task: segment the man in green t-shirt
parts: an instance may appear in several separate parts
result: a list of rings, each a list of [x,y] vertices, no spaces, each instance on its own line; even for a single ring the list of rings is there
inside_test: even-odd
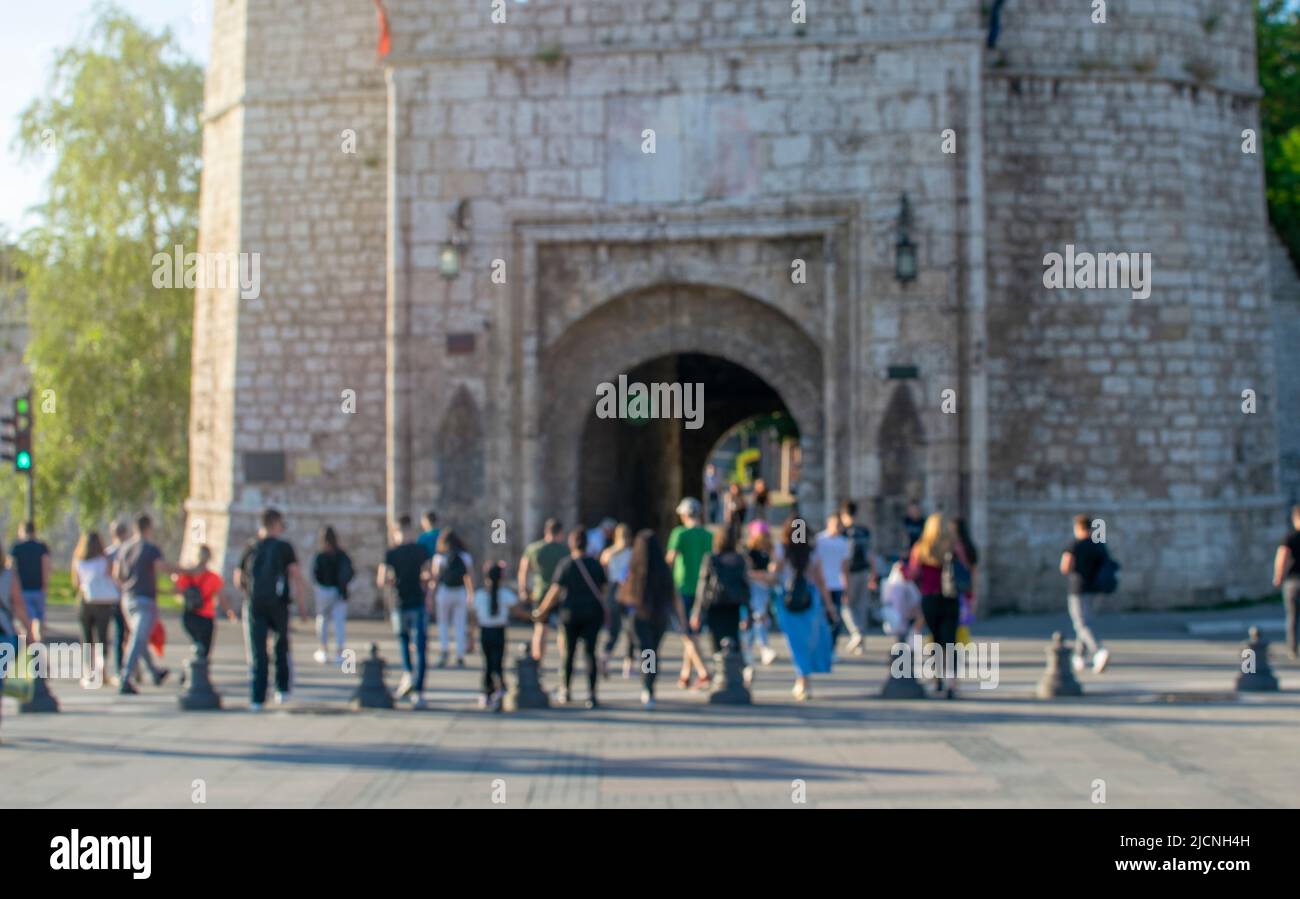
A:
[[[709,530],[701,525],[701,506],[698,500],[688,497],[679,502],[676,511],[682,523],[671,531],[667,546],[666,560],[672,569],[674,586],[683,599],[687,620],[680,623],[684,638],[683,667],[679,682],[683,686],[688,684],[692,666],[697,670],[699,687],[709,684],[709,675],[691,637],[689,621],[691,616],[702,562],[712,551],[713,536]]]
[[[542,539],[531,544],[526,548],[520,563],[517,581],[522,602],[541,601],[551,584],[555,570],[559,563],[569,555],[564,539],[563,524],[552,517],[545,522]],[[547,622],[538,620],[534,626],[532,645],[532,655],[539,662],[543,659]]]

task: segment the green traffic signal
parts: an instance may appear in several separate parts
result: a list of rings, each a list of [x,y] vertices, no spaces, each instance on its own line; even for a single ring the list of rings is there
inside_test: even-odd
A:
[[[26,451],[19,451],[15,457],[15,469],[19,471],[27,471],[31,469],[31,454]]]
[[[18,415],[27,415],[29,412],[29,400],[25,397],[20,397],[15,399],[15,410]]]

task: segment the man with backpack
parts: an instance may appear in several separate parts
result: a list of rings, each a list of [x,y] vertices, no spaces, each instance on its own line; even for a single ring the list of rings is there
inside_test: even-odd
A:
[[[845,648],[848,653],[860,653],[864,651],[863,643],[870,626],[870,592],[877,584],[877,575],[871,553],[871,531],[856,521],[857,503],[848,499],[841,504],[840,520],[844,536],[848,539],[851,549],[847,573],[847,597],[843,612],[844,623],[851,636]]]
[[[280,511],[268,508],[263,513],[257,539],[246,548],[234,573],[234,586],[245,593],[244,623],[251,656],[252,676],[250,709],[260,711],[265,703],[269,677],[267,640],[271,632],[275,632],[276,704],[287,702],[291,686],[289,622],[291,602],[296,598],[301,620],[309,620],[305,597],[305,588],[293,547],[280,536],[285,529]]]
[[[1076,515],[1073,524],[1074,541],[1062,554],[1059,571],[1069,579],[1068,609],[1076,635],[1073,666],[1076,671],[1082,670],[1086,665],[1085,655],[1091,655],[1094,672],[1100,674],[1106,669],[1110,655],[1095,636],[1088,623],[1088,615],[1098,596],[1114,592],[1117,588],[1118,565],[1110,556],[1104,542],[1092,539],[1090,515]]]

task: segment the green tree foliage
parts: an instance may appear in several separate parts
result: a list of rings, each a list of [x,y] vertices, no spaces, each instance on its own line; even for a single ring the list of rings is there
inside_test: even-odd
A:
[[[86,42],[57,52],[46,93],[24,110],[16,143],[26,157],[53,152],[55,160],[46,200],[38,209],[38,225],[23,235],[20,244],[30,332],[27,354],[35,396],[35,461],[40,517],[47,521],[64,514],[72,502],[83,522],[147,504],[167,508],[182,500],[187,486],[187,448],[192,292],[153,287],[153,255],[181,244],[190,250],[196,239],[203,71],[181,53],[170,32],[150,33],[113,5],[100,6]]]
[[[1293,261],[1300,267],[1300,12],[1293,0],[1260,0],[1257,9],[1258,56],[1261,82],[1265,95],[1261,105],[1261,148],[1264,154],[1268,202],[1271,221],[1288,247]]]

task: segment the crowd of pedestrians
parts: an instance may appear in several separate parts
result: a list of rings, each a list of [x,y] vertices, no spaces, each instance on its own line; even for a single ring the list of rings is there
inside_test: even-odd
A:
[[[553,633],[559,654],[558,704],[574,701],[573,678],[581,649],[587,707],[597,707],[599,684],[619,659],[623,678],[640,675],[642,706],[655,708],[659,651],[670,632],[680,640],[682,662],[678,688],[707,690],[714,680],[703,650],[706,633],[711,653],[739,652],[747,682],[780,656],[772,633],[780,631],[794,672],[793,697],[802,701],[812,696],[812,677],[832,671],[839,638],[847,636],[843,652],[861,654],[877,619],[895,642],[923,634],[943,648],[968,640],[978,610],[980,558],[966,521],[910,503],[902,523],[907,545],[894,557],[878,556],[855,503],[846,500],[815,535],[793,511],[777,529],[769,524],[767,502],[714,489],[706,499],[722,521],[706,526],[701,502],[688,496],[677,505],[678,522],[662,545],[656,532],[607,519],[592,529],[546,520],[541,538],[525,547],[511,584],[504,560],[486,560],[476,589],[474,560],[457,530],[440,526],[434,511],[425,512],[419,532],[405,516],[394,523],[375,581],[385,599],[404,672],[397,693],[417,708],[424,703],[430,623],[438,623],[438,667],[465,667],[477,641],[482,653],[481,708],[500,709],[508,687],[504,661],[508,625],[532,623],[531,656],[541,665]],[[268,699],[273,655],[275,702],[287,702],[293,682],[289,624],[293,605],[306,622],[308,586],[278,510],[264,511],[256,537],[243,549],[228,588],[207,546],[197,546],[192,564],[171,564],[154,540],[149,516],[113,528],[107,546],[98,531],[85,531],[77,542],[69,572],[83,641],[95,648],[82,685],[111,681],[122,695],[138,693],[142,665],[154,685],[162,685],[171,673],[161,662],[158,582],[168,583],[182,599],[181,623],[198,659],[211,655],[219,615],[242,625],[250,671],[250,706],[257,711]],[[1105,671],[1111,656],[1092,626],[1097,599],[1117,589],[1119,568],[1089,515],[1078,515],[1058,568],[1067,581],[1064,602],[1075,631],[1074,667]],[[27,521],[7,554],[0,548],[0,641],[44,640],[52,555]],[[333,527],[324,527],[308,570],[314,598],[318,664],[345,660],[349,592],[356,570]],[[1291,510],[1291,530],[1278,546],[1273,573],[1287,609],[1287,650],[1296,657],[1300,588],[1300,505]],[[941,696],[956,696],[956,676],[940,653],[933,688]]]

